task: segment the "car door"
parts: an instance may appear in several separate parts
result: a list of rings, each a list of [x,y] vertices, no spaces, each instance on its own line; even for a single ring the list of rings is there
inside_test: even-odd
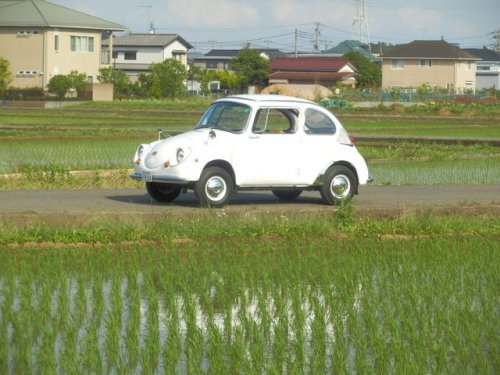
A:
[[[243,187],[248,186],[290,186],[296,184],[299,176],[298,158],[299,158],[298,148],[300,144],[300,138],[298,132],[298,120],[299,112],[296,108],[284,107],[266,107],[257,109],[251,129],[248,133],[248,137],[242,140],[243,141],[235,151],[234,161],[237,184]]]
[[[302,181],[307,184],[312,184],[325,167],[330,164],[335,160],[339,145],[335,140],[337,129],[336,125],[332,118],[322,111],[314,108],[308,108],[304,114],[304,126],[300,133],[301,137],[301,150],[302,156],[299,161],[298,166]]]

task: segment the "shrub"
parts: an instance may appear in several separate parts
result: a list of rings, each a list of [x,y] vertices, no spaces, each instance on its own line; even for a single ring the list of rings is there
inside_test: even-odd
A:
[[[53,94],[54,94],[59,98],[64,98],[67,92],[71,87],[72,89],[72,82],[70,78],[68,76],[64,75],[57,75],[53,77],[49,80],[48,87],[48,91]]]

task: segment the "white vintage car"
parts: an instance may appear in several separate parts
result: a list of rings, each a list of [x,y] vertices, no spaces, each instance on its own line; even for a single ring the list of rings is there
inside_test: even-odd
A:
[[[193,130],[177,135],[139,146],[134,157],[135,170],[131,177],[145,182],[148,193],[157,201],[170,202],[177,198],[182,191],[193,190],[202,206],[222,207],[229,202],[237,190],[271,190],[276,197],[283,200],[294,200],[305,190],[317,190],[326,204],[336,204],[352,198],[359,186],[371,181],[366,163],[355,147],[343,126],[331,112],[311,101],[278,95],[236,95],[217,100],[208,109]]]

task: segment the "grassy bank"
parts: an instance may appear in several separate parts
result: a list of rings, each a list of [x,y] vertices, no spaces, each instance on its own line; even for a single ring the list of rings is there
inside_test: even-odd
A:
[[[162,373],[363,373],[496,373],[500,370],[498,330],[499,321],[498,282],[500,276],[497,217],[435,217],[424,211],[411,217],[372,220],[357,218],[348,205],[335,213],[318,217],[278,217],[255,220],[222,217],[210,211],[201,213],[201,217],[172,222],[166,218],[136,223],[95,217],[77,225],[66,222],[53,225],[4,218],[0,226],[0,255],[3,265],[0,271],[0,372],[5,373],[67,373],[71,372]]]

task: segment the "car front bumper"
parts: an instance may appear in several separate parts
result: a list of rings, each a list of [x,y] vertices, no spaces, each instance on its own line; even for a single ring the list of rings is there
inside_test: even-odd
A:
[[[135,180],[147,182],[170,183],[180,185],[188,185],[193,181],[191,181],[173,176],[158,176],[148,173],[135,172],[129,176]]]

